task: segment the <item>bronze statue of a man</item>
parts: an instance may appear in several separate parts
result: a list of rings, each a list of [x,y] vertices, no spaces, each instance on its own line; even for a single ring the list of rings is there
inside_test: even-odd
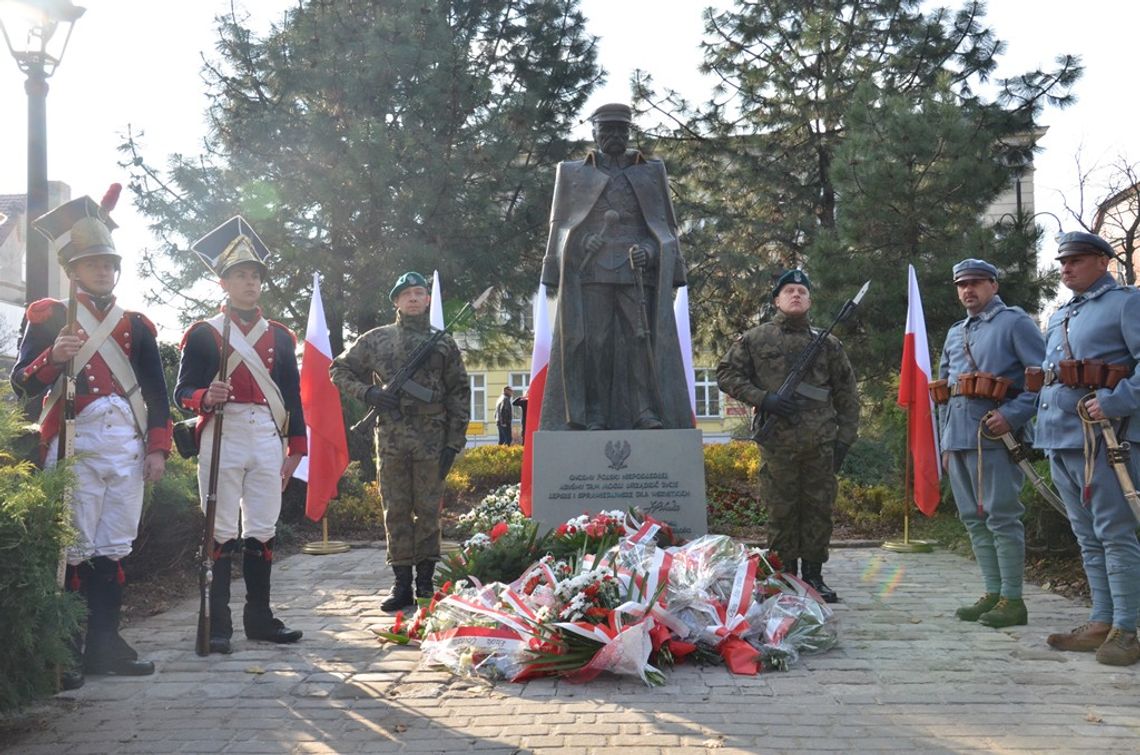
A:
[[[540,419],[540,430],[596,430],[692,428],[693,420],[673,312],[673,289],[686,283],[664,163],[629,147],[632,111],[626,104],[610,104],[600,107],[591,117],[596,148],[582,160],[566,161],[558,165],[542,281],[550,291],[557,291],[558,302],[549,372]]]

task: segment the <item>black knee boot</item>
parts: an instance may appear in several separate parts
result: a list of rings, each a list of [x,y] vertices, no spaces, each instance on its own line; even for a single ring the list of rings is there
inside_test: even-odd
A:
[[[426,559],[416,563],[415,590],[415,598],[431,599],[434,594],[434,587],[433,578],[435,566],[435,560]]]
[[[381,604],[381,611],[392,613],[409,608],[415,604],[412,585],[413,579],[413,567],[409,565],[394,565],[392,569],[395,576],[395,582],[390,590],[389,595]]]
[[[72,659],[70,666],[60,671],[60,686],[63,691],[78,689],[83,686],[85,680],[83,671],[84,631],[82,625],[72,633],[68,643]],[[77,593],[86,601],[87,584],[92,570],[89,561],[75,566],[71,565],[66,565],[64,585],[65,591]]]
[[[802,579],[815,590],[826,603],[837,603],[839,599],[835,591],[825,584],[822,577],[822,563],[816,562],[811,562],[804,560],[802,563]]]
[[[304,634],[299,630],[288,629],[280,620],[275,618],[270,607],[270,591],[273,539],[266,543],[262,543],[254,538],[246,538],[244,542],[243,571],[247,591],[243,617],[244,630],[247,638],[283,644],[297,642]]]
[[[212,577],[210,587],[210,624],[209,653],[232,654],[231,640],[233,631],[232,617],[230,607],[233,555],[240,547],[240,540],[233,539],[219,546],[216,542],[213,556]]]
[[[123,575],[119,562],[100,556],[92,559],[92,573],[87,586],[89,613],[84,654],[84,666],[86,674],[97,675],[103,674],[112,675],[137,676],[153,674],[155,669],[153,662],[137,660],[137,654],[118,633],[121,614]]]

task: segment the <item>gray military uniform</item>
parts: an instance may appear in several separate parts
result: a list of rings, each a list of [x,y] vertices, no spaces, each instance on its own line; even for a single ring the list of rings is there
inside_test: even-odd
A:
[[[1006,306],[996,294],[983,311],[956,323],[948,331],[939,366],[939,376],[955,387],[961,374],[982,371],[1014,381],[1004,401],[955,395],[939,411],[941,448],[949,454],[949,476],[960,518],[967,529],[988,593],[998,593],[1007,598],[1021,598],[1024,566],[1025,533],[1021,518],[1025,510],[1018,497],[1025,476],[999,440],[980,436],[983,417],[995,408],[1007,420],[1016,435],[1027,430],[1035,410],[1036,394],[1024,392],[1024,367],[1039,365],[1044,353],[1044,339],[1032,319],[1020,308]]]
[[[1091,621],[1109,623],[1128,632],[1135,631],[1140,598],[1140,546],[1136,535],[1137,521],[1126,502],[1117,477],[1106,459],[1104,439],[1094,430],[1095,454],[1086,474],[1085,429],[1076,407],[1088,390],[1052,382],[1040,392],[1035,445],[1046,451],[1050,459],[1053,481],[1065,503],[1071,525],[1080,547],[1092,597]],[[1140,468],[1140,353],[1140,291],[1120,286],[1106,273],[1085,292],[1072,298],[1049,319],[1046,340],[1046,355],[1042,365],[1048,375],[1059,368],[1060,359],[1101,359],[1110,364],[1127,364],[1130,374],[1111,390],[1101,388],[1095,394],[1106,417],[1112,418],[1120,440],[1131,442],[1129,469],[1134,481]]]

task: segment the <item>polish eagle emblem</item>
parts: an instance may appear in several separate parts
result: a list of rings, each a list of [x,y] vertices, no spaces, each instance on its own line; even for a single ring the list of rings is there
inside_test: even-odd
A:
[[[629,441],[607,441],[605,448],[605,453],[610,462],[609,468],[615,470],[620,470],[626,468],[625,460],[630,456],[631,448]]]

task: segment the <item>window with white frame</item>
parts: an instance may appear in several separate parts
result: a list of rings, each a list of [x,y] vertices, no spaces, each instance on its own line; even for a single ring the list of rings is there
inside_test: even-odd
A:
[[[720,417],[721,411],[720,393],[716,381],[715,369],[695,369],[695,378],[696,413],[698,417]]]
[[[513,398],[517,398],[525,394],[529,386],[530,380],[530,374],[527,372],[510,372],[508,375],[508,385],[512,388],[513,394]],[[521,419],[522,411],[522,407],[514,406],[513,411],[513,415],[515,419]]]
[[[482,373],[469,373],[470,397],[470,420],[474,422],[486,422],[487,413],[486,404],[486,376]]]

